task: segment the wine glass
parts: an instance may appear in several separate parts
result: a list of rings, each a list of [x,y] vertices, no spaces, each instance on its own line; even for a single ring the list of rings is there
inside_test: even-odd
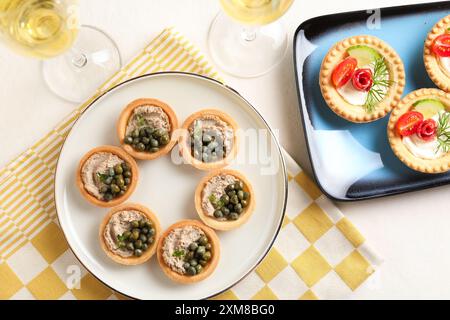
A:
[[[278,19],[285,14],[290,7],[294,0],[219,0],[225,13],[219,13],[211,25],[208,38],[210,52],[213,59],[220,68],[233,75],[246,78],[259,76],[268,72],[282,60],[287,50],[287,34],[283,26]]]
[[[42,65],[43,78],[50,90],[63,99],[74,102],[82,102],[86,99],[113,74],[120,69],[122,64],[119,51],[113,40],[101,30],[91,26],[79,26],[79,9],[78,0],[0,0],[0,39],[18,52],[43,60]]]

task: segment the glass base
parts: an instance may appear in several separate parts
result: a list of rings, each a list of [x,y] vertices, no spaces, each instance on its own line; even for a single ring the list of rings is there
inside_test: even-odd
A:
[[[58,96],[66,100],[79,103],[84,101],[94,94],[97,89],[115,73],[120,69],[122,65],[120,53],[114,41],[106,34],[102,31],[92,26],[81,26],[78,36],[72,48],[65,53],[59,56],[42,62],[42,68],[44,79],[50,90]]]
[[[220,13],[213,22],[210,28],[208,39],[210,53],[215,63],[223,70],[228,73],[238,77],[248,78],[260,76],[270,71],[283,60],[288,44],[286,31],[280,21],[259,27],[245,26],[239,24],[232,20],[225,13]]]

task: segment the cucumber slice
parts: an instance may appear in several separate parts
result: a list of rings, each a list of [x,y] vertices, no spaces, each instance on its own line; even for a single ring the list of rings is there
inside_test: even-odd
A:
[[[422,113],[425,119],[429,119],[432,118],[441,111],[445,111],[445,105],[440,101],[436,99],[422,99],[413,104],[415,111]]]
[[[364,45],[358,45],[350,47],[348,50],[347,48],[347,53],[352,57],[356,58],[358,62],[358,66],[359,68],[370,65],[372,63],[376,60],[382,58],[382,57],[379,52],[372,48]]]

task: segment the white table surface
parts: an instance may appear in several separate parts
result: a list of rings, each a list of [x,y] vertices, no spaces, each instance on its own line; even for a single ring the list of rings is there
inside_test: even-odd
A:
[[[431,299],[450,298],[450,211],[444,199],[449,199],[450,186],[382,199],[338,205],[369,240],[372,245],[384,257],[385,262],[375,275],[353,294],[356,299]],[[96,26],[104,30],[115,39],[126,62],[166,26],[174,25],[207,54],[206,38],[210,23],[220,8],[217,0],[81,0],[82,23]],[[6,164],[54,127],[75,105],[58,99],[47,90],[41,78],[39,61],[17,55],[3,46],[0,46],[0,167]],[[280,66],[266,76],[249,80],[235,78],[224,74],[227,83],[238,90],[258,108],[274,129],[280,129],[280,139],[283,145],[308,172],[309,164],[298,113],[291,44],[289,52]],[[424,2],[407,0],[347,0],[343,1],[329,0],[296,0],[293,6],[283,19],[291,36],[302,21],[317,15],[377,7]]]

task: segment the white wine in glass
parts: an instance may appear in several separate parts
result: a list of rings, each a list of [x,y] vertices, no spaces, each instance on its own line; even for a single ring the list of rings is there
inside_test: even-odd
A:
[[[214,61],[225,71],[236,76],[245,77],[254,77],[267,73],[282,60],[287,49],[287,35],[283,25],[278,21],[287,11],[295,0],[219,0],[225,13],[217,16],[211,26],[209,34],[209,48]]]
[[[43,60],[43,75],[46,83],[53,92],[64,99],[75,102],[81,102],[94,92],[107,78],[120,68],[121,64],[120,54],[114,42],[103,32],[93,27],[79,26],[79,11],[78,0],[0,0],[0,40],[7,44],[17,52]]]

